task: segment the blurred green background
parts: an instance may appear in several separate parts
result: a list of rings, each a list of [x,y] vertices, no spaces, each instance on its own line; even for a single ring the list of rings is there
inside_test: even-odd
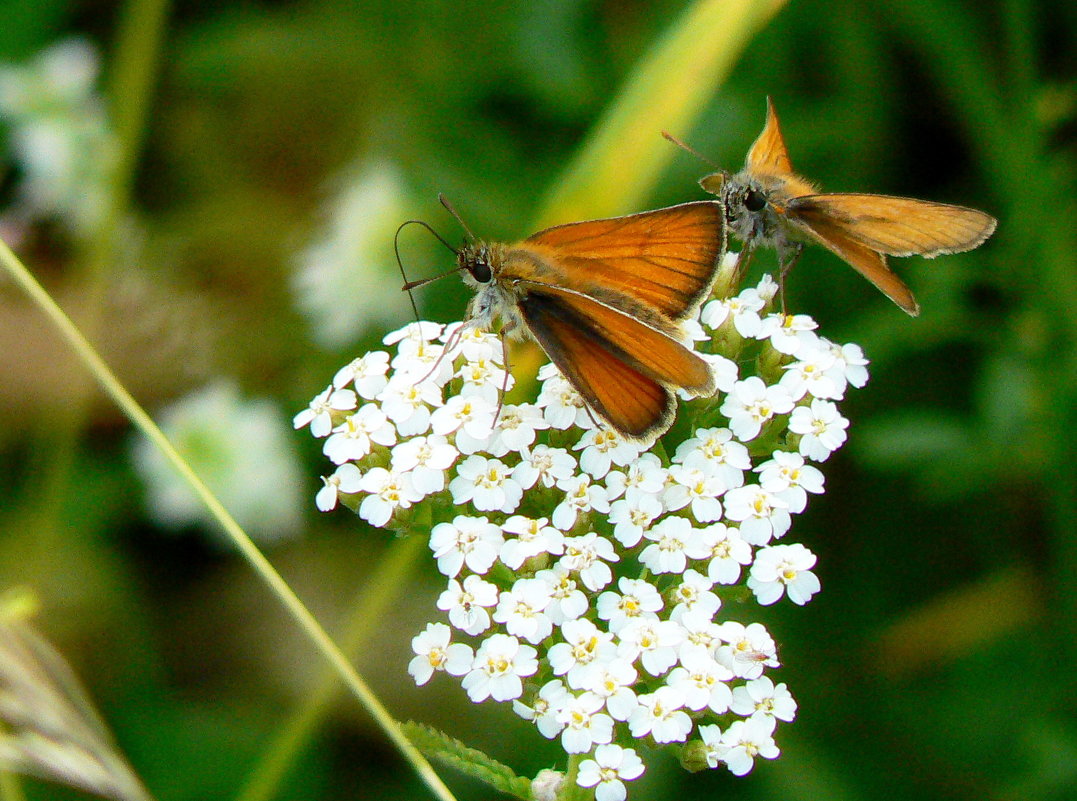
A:
[[[505,709],[471,706],[454,681],[415,688],[405,671],[411,636],[434,616],[440,577],[421,557],[403,585],[379,583],[387,559],[403,561],[424,548],[371,531],[346,511],[318,515],[312,499],[328,466],[316,442],[287,424],[345,363],[411,316],[390,247],[397,223],[420,216],[456,242],[461,232],[435,199],[443,191],[478,235],[511,239],[532,233],[535,220],[554,213],[565,172],[641,60],[686,11],[684,0],[465,2],[101,2],[5,0],[0,60],[27,87],[49,70],[40,54],[73,39],[96,48],[100,77],[76,53],[74,87],[32,93],[0,116],[0,234],[81,324],[134,395],[158,417],[190,393],[214,386],[224,428],[235,403],[258,407],[271,454],[226,477],[225,494],[293,586],[334,631],[365,637],[356,661],[395,716],[430,722],[530,774],[556,762],[558,749]],[[852,423],[848,447],[825,464],[828,490],[798,519],[790,537],[817,552],[824,591],[803,609],[782,602],[761,615],[779,643],[781,672],[801,706],[797,721],[777,732],[783,756],[739,780],[721,771],[691,776],[660,755],[629,798],[843,799],[1065,799],[1077,797],[1077,469],[1077,213],[1077,4],[1068,1],[792,0],[746,44],[725,81],[698,88],[704,104],[690,124],[674,131],[725,168],[738,168],[763,121],[765,96],[774,97],[795,167],[826,190],[882,192],[973,205],[999,217],[998,233],[978,251],[934,260],[894,260],[924,308],[913,321],[833,256],[809,250],[791,275],[790,310],[812,314],[831,340],[860,342],[871,362],[872,381],[842,406]],[[29,587],[42,601],[38,624],[72,661],[136,769],[161,800],[233,798],[268,759],[293,711],[308,702],[324,667],[259,582],[210,525],[148,493],[131,427],[90,384],[41,316],[5,278],[0,280],[0,588]],[[299,799],[429,797],[352,698],[338,697],[267,797]],[[67,195],[47,202],[27,194],[37,168],[19,138],[47,119],[72,136],[49,152],[69,154]],[[710,168],[675,150],[636,210],[704,197],[694,180]],[[401,245],[412,278],[449,269],[452,257],[411,229]],[[418,301],[433,320],[457,320],[467,299],[463,286],[451,279],[424,289]],[[74,792],[27,780],[26,798],[79,798]],[[461,799],[491,797],[486,790],[445,770]],[[266,513],[265,476],[288,505]],[[643,114],[635,123],[657,134],[669,121]],[[631,185],[636,165],[627,159],[613,173]],[[767,252],[754,259],[752,279],[775,263]],[[671,90],[701,78],[670,73]]]

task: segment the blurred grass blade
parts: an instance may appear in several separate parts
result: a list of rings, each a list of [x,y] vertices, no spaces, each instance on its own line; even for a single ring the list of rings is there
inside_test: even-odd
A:
[[[4,242],[0,239],[0,265],[48,318],[100,386],[142,435],[159,448],[205,505],[237,549],[280,602],[310,641],[335,669],[350,690],[374,719],[435,796],[446,801],[454,801],[454,796],[437,775],[429,763],[407,739],[378,697],[364,681],[315,617],[204,482],[191,468],[145,410],[141,407],[76,326]]]
[[[679,135],[690,125],[758,31],[780,10],[787,0],[696,0],[642,58],[618,96],[594,128],[573,162],[569,165],[543,203],[535,228],[567,221],[622,214],[637,211],[665,167],[678,152],[659,135],[663,129]]]
[[[0,619],[0,768],[60,783],[119,801],[147,801],[151,798],[118,750],[71,669],[59,653],[31,628],[20,620]]]

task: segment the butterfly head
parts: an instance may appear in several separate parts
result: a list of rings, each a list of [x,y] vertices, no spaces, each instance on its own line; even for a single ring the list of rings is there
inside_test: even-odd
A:
[[[727,223],[732,233],[745,242],[770,239],[778,223],[779,212],[773,207],[772,200],[778,193],[779,187],[773,186],[768,182],[761,181],[745,172],[734,174],[719,172],[701,178],[700,185],[704,190],[718,197],[726,212]]]
[[[499,271],[501,259],[501,248],[496,244],[491,244],[479,241],[466,243],[457,252],[457,262],[458,268],[463,274],[465,282],[473,288],[478,288],[489,284],[495,280]]]

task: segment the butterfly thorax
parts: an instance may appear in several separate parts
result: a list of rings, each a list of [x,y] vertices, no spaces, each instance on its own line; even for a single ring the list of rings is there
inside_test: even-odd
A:
[[[767,245],[776,248],[781,254],[789,251],[801,238],[796,228],[789,223],[785,213],[785,204],[793,198],[814,193],[814,187],[794,174],[765,174],[743,171],[722,181],[720,198],[726,210],[727,222],[732,233],[741,241],[752,246]]]
[[[501,274],[505,261],[505,245],[501,243],[473,242],[463,246],[457,253],[458,266],[462,273],[465,284],[476,291],[468,307],[468,318],[471,323],[486,330],[493,330],[498,318],[502,323],[501,330],[505,332],[526,330],[521,324],[512,282],[504,280]]]

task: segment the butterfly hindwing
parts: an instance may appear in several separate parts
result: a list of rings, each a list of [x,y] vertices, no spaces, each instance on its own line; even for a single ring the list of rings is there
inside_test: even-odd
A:
[[[613,427],[630,437],[646,438],[667,428],[675,407],[675,399],[671,390],[631,361],[618,347],[583,319],[579,312],[556,295],[542,290],[525,293],[520,301],[519,308],[530,332],[573,387],[577,390],[594,412]]]

